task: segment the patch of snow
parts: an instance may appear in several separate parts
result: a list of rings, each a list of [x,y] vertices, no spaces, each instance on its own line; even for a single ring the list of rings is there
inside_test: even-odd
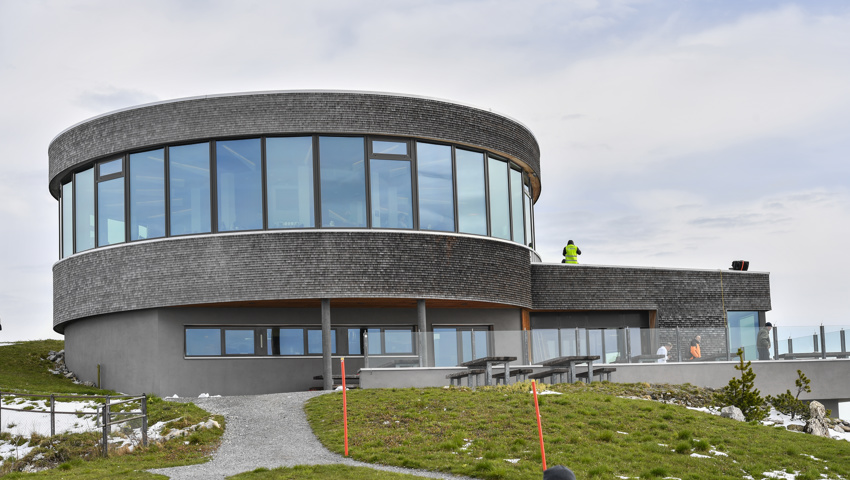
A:
[[[519,459],[503,459],[507,462],[515,464],[519,462],[521,460]]]
[[[709,454],[710,453],[716,456],[724,456],[728,457],[728,455],[727,453],[715,450],[710,450]]]
[[[562,395],[562,393],[553,391],[546,390],[544,391],[538,392],[538,395]],[[528,393],[533,393],[533,391],[531,391]]]
[[[808,457],[813,460],[818,461],[822,461],[822,460],[811,455],[807,454],[799,454],[802,456]]]
[[[630,433],[619,431],[616,432],[619,434],[627,435]]]
[[[793,473],[788,473],[782,470],[778,470],[771,472],[763,472],[762,474],[770,478],[773,478],[787,480],[795,480],[797,475],[800,471],[796,471]]]
[[[694,458],[712,458],[709,456],[696,453],[692,453],[690,456]]]

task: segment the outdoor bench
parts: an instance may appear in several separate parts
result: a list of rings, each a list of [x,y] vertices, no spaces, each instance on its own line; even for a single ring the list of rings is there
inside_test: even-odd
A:
[[[552,380],[548,383],[555,383],[555,376],[557,375],[560,381],[562,379],[562,375],[569,372],[571,370],[568,368],[554,368],[527,375],[527,379],[541,380],[552,377]]]
[[[617,368],[609,367],[604,367],[600,368],[593,368],[593,376],[599,377],[600,382],[602,379],[603,375],[605,375],[605,380],[611,381],[611,373],[615,372]],[[588,372],[586,371],[584,372],[580,372],[576,374],[576,377],[586,379],[588,378]]]
[[[460,379],[467,378],[468,386],[472,387],[472,379],[475,377],[476,387],[478,383],[478,376],[485,373],[485,369],[468,369],[470,370],[462,371],[446,375],[446,379],[450,379],[450,385],[460,385]]]
[[[512,377],[523,378],[521,379],[525,381],[526,375],[533,373],[533,369],[527,368],[517,368],[515,369],[510,369],[509,376]],[[497,384],[501,381],[505,384],[505,372],[501,372],[492,375],[493,379],[495,379]]]

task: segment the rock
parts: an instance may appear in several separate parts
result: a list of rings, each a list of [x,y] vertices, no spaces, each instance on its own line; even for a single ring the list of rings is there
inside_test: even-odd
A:
[[[819,402],[813,401],[809,404],[810,412],[810,418],[806,423],[804,430],[807,433],[817,436],[825,437],[829,438],[830,436],[828,431],[829,429],[824,419],[825,413],[825,407]]]
[[[850,432],[850,426],[844,425],[843,424],[841,425],[836,426],[841,428],[843,432]]]
[[[793,424],[789,424],[786,428],[787,430],[792,431],[802,432],[804,431],[804,427],[803,425]]]
[[[742,412],[738,407],[732,406],[728,406],[721,409],[721,417],[730,418],[734,420],[744,422],[745,418]]]

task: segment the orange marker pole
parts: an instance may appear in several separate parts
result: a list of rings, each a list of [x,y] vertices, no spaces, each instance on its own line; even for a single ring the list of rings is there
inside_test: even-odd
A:
[[[346,381],[345,367],[344,360],[344,356],[341,359],[341,370],[343,393],[343,406],[344,428],[344,440],[345,456],[348,456],[348,433],[347,410]]]
[[[541,419],[538,401],[536,384],[534,380],[532,380],[532,384],[534,395],[534,399],[540,442],[542,462],[544,471],[547,469],[543,436],[542,429]]]

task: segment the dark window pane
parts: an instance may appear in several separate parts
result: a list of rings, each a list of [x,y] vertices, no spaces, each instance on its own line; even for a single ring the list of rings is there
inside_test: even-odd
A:
[[[360,329],[348,329],[347,333],[348,335],[348,354],[353,355],[361,355]]]
[[[255,230],[262,229],[262,175],[260,139],[244,139],[246,140],[223,141],[216,142],[216,175],[218,226],[219,231]]]
[[[97,184],[98,194],[98,246],[110,245],[125,242],[124,201],[124,177],[118,177]]]
[[[372,152],[375,154],[407,155],[407,142],[379,141],[372,141]]]
[[[75,225],[76,251],[79,252],[93,248],[95,244],[94,187],[94,170],[91,168],[75,175],[75,206],[76,212]]]
[[[61,205],[62,211],[62,253],[63,257],[67,257],[73,254],[73,192],[73,182],[62,185],[62,201]]]
[[[293,137],[289,138],[266,138],[268,228],[299,228],[315,226],[314,211],[313,160],[313,137]]]
[[[130,199],[130,239],[135,240],[165,237],[165,184],[164,149],[159,149],[130,155],[129,165]]]
[[[524,209],[525,221],[526,245],[533,247],[533,239],[532,235],[533,231],[532,226],[532,208],[531,191],[527,184],[524,187]]]
[[[454,231],[454,204],[451,147],[442,145],[436,145],[425,143],[417,143],[417,170],[419,205],[419,222],[421,230],[448,231]]]
[[[221,330],[217,329],[188,329],[185,331],[186,339],[186,356],[214,356],[221,355]]]
[[[323,354],[322,341],[322,330],[308,330],[307,334],[308,336],[308,354]],[[331,342],[332,354],[336,354],[336,331],[331,329]]]
[[[304,330],[301,328],[280,328],[280,355],[304,355]]]
[[[103,177],[114,174],[122,172],[123,168],[122,161],[121,159],[110,161],[99,164],[98,173],[99,177]]]
[[[490,157],[488,162],[489,184],[489,199],[491,230],[491,236],[511,240],[509,206],[508,183],[508,167],[507,163]]]
[[[322,227],[366,227],[366,199],[364,153],[364,139],[357,137],[320,137],[320,163]]]
[[[523,209],[523,195],[522,172],[510,168],[510,188],[511,209],[512,237],[513,241],[521,244],[525,244],[524,220]]]
[[[169,151],[170,212],[170,221],[171,235],[177,235],[210,232],[211,216],[210,191],[210,174],[209,143],[171,147]]]
[[[410,162],[405,160],[382,160],[372,159],[370,163],[370,173],[372,224],[372,228],[394,228],[407,229],[412,228],[412,195]]]
[[[229,355],[251,355],[255,353],[254,330],[234,329],[225,329],[225,353]]]
[[[371,355],[380,355],[382,352],[382,346],[383,336],[380,328],[368,328],[368,353]]]
[[[483,235],[487,235],[487,227],[485,193],[484,158],[483,154],[460,149],[456,149],[457,186],[458,208],[458,232]]]

